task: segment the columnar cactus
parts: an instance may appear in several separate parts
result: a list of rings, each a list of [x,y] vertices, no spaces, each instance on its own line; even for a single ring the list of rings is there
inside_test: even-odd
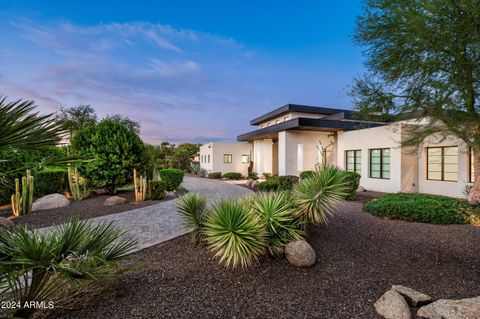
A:
[[[144,201],[146,197],[147,189],[147,178],[143,176],[140,176],[137,180],[137,176],[136,169],[133,169],[134,187],[135,197],[135,201],[138,202]]]
[[[19,178],[15,179],[15,193],[11,197],[13,215],[17,216],[26,215],[32,211],[33,196],[34,190],[34,178],[31,174],[31,170],[27,170],[26,175],[22,177],[22,188],[20,194],[20,187]]]
[[[80,189],[80,177],[78,172],[78,168],[75,166],[73,170],[72,169],[70,162],[68,165],[68,180],[70,189],[72,196],[72,197],[75,201],[79,201],[83,199],[82,193]]]
[[[20,216],[21,214],[21,195],[19,189],[19,180],[17,177],[15,180],[15,194],[12,194],[11,197],[11,201],[12,211],[14,216]]]

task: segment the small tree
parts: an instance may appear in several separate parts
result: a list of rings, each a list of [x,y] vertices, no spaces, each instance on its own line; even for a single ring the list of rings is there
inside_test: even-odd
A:
[[[68,130],[71,136],[76,132],[89,125],[97,124],[97,115],[94,109],[89,105],[78,105],[80,106],[70,108],[62,107],[58,115],[59,120],[66,130]]]
[[[478,0],[367,0],[365,4],[365,11],[358,21],[355,37],[357,43],[366,47],[368,74],[356,81],[352,91],[356,108],[371,119],[395,119],[407,113],[414,114],[423,125],[412,126],[412,136],[404,141],[405,145],[418,146],[428,137],[433,135],[443,139],[453,136],[460,138],[472,149],[474,156],[475,182],[469,197],[470,202],[480,202],[480,66],[480,4]]]
[[[115,193],[118,187],[125,185],[131,180],[132,172],[132,168],[141,168],[144,157],[144,145],[137,133],[132,129],[127,127],[120,122],[106,119],[95,125],[91,125],[82,129],[75,134],[72,139],[72,146],[74,151],[86,156],[92,156],[95,160],[87,163],[81,167],[81,172],[94,186],[104,188],[111,193]]]

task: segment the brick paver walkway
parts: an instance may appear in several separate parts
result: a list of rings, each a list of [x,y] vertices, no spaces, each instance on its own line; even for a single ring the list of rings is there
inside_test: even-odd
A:
[[[91,219],[94,223],[113,221],[116,226],[126,231],[128,235],[132,236],[138,240],[138,244],[137,251],[174,238],[189,232],[189,230],[182,226],[182,222],[175,208],[177,200],[171,200],[154,205],[128,211],[116,214],[103,216]],[[222,181],[191,177],[185,176],[183,186],[190,192],[196,192],[206,194],[211,202],[226,198],[250,195],[251,191],[243,187],[226,183]]]

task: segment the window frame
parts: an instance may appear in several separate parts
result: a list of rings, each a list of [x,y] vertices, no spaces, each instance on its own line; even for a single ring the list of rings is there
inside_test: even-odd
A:
[[[233,155],[229,153],[224,153],[223,156],[223,163],[226,164],[232,164],[233,162]],[[226,161],[226,157],[229,158],[229,161]]]
[[[369,149],[369,178],[376,179],[380,179],[389,180],[391,179],[390,175],[391,171],[391,148],[371,148],[373,149]],[[372,152],[374,151],[380,151],[380,177],[373,177],[372,174]],[[385,150],[389,150],[389,155],[390,161],[389,166],[390,164],[390,169],[388,170],[389,176],[388,178],[384,176],[384,171],[383,167],[384,161],[384,157],[383,155]]]
[[[454,182],[454,183],[458,182],[459,176],[459,149],[458,145],[451,145],[449,146],[433,146],[425,147],[426,156],[426,177],[425,175],[426,180],[430,181],[447,182]],[[446,180],[445,177],[445,148],[457,148],[457,171],[456,169],[457,179],[455,180]],[[429,150],[431,149],[441,149],[441,179],[433,179],[429,178]]]
[[[354,158],[353,167],[353,172],[359,173],[361,176],[362,167],[361,169],[362,161],[359,162],[361,163],[357,163],[357,153],[360,153],[360,157],[362,160],[362,153],[361,155],[362,150],[360,149],[352,149],[350,150],[345,150],[345,170],[348,171],[348,152],[353,152],[353,160]],[[357,169],[357,164],[360,164],[359,172]]]
[[[248,154],[242,154],[241,157],[241,163],[244,164],[249,164],[250,162],[250,155]],[[245,163],[243,160],[244,157],[247,157],[247,161]]]

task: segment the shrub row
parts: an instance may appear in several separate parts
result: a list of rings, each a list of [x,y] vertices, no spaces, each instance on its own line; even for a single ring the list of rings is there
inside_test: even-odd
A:
[[[242,176],[242,174],[237,172],[229,172],[224,174],[223,173],[223,177],[227,179],[234,180],[239,180]]]
[[[211,172],[213,173],[209,173],[208,176],[209,179],[216,179],[221,178],[222,174],[221,172]]]

